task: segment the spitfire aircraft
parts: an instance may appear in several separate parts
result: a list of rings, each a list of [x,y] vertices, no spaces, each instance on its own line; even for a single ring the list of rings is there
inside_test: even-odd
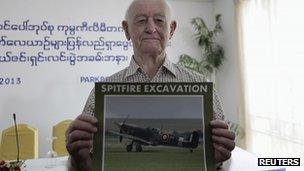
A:
[[[125,123],[126,119],[123,122],[119,123],[115,121],[114,122],[118,127],[120,132],[116,131],[107,131],[110,133],[115,134],[119,136],[119,142],[122,142],[122,139],[125,138],[131,140],[130,143],[126,144],[126,149],[128,152],[132,151],[132,150],[135,145],[135,149],[138,153],[142,151],[142,145],[149,146],[147,145],[156,146],[160,145],[165,146],[171,146],[175,147],[188,148],[193,153],[193,149],[197,148],[199,142],[201,131],[197,130],[190,132],[179,133],[175,131],[167,132],[169,131],[162,131],[161,129],[155,128],[149,128],[151,127],[144,128],[134,125]]]

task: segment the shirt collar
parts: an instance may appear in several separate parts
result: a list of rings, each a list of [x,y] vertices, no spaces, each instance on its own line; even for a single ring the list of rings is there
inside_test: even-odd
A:
[[[136,70],[140,69],[140,66],[135,62],[134,57],[135,56],[132,56],[129,66],[128,66],[126,71],[125,78],[129,76],[133,75],[138,71]]]
[[[132,56],[129,66],[128,66],[126,71],[125,78],[135,74],[140,68],[140,66],[138,65],[134,59],[134,56]],[[176,77],[177,77],[177,73],[173,63],[170,61],[169,60],[167,56],[166,55],[164,62],[160,68],[161,69],[166,69],[170,72]]]
[[[173,74],[176,78],[177,77],[177,73],[176,68],[175,68],[173,63],[169,60],[167,56],[166,55],[165,60],[162,66],[163,67]]]

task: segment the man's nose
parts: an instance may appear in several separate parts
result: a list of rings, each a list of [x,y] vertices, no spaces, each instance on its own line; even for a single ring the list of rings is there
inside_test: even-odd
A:
[[[146,32],[150,34],[156,32],[156,26],[154,20],[150,18],[150,20],[149,18],[147,24],[146,28]]]

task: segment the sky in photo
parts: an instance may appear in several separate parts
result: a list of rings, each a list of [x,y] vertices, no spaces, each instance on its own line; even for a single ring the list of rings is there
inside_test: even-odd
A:
[[[203,96],[139,96],[125,95],[121,96],[107,95],[105,98],[105,102],[106,118],[126,118],[129,114],[129,118],[142,118],[153,119],[176,118],[176,119],[183,118],[188,118],[190,119],[201,118],[203,109]]]

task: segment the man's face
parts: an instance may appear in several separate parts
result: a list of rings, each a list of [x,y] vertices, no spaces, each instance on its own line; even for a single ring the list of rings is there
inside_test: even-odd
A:
[[[134,51],[135,53],[144,54],[158,55],[164,52],[168,41],[172,36],[176,26],[174,22],[170,23],[169,18],[168,10],[165,5],[163,1],[159,0],[142,0],[136,2],[131,6],[130,10],[130,14],[128,20],[123,22],[123,26],[125,30],[127,38],[132,40]]]

